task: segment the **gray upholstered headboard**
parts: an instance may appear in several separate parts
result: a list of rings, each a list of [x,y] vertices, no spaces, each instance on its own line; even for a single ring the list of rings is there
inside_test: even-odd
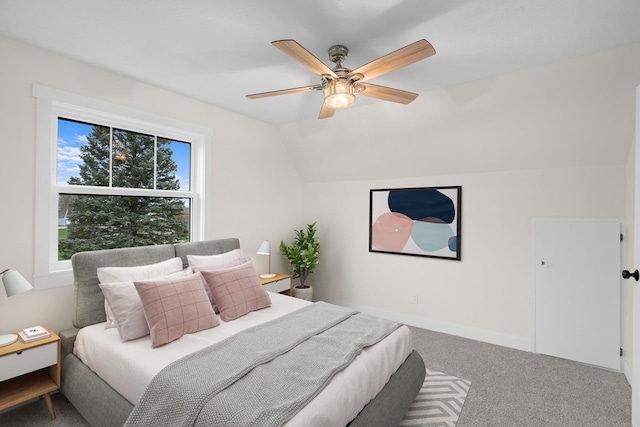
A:
[[[74,302],[72,310],[72,321],[74,326],[78,328],[105,321],[106,317],[104,309],[104,297],[100,288],[97,276],[97,267],[128,267],[152,264],[179,256],[183,261],[183,267],[188,265],[186,255],[214,255],[240,248],[239,240],[235,238],[225,239],[183,243],[173,245],[169,244],[150,246],[82,252],[74,254],[71,259],[74,277]]]

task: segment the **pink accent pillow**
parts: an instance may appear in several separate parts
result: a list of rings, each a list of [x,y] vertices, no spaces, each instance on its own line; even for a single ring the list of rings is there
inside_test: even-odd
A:
[[[193,273],[200,271],[211,271],[215,270],[224,269],[235,266],[243,264],[251,259],[247,257],[242,258],[237,258],[232,260],[228,260],[218,261],[221,263],[217,264],[213,263],[207,264],[199,263],[201,264],[194,263],[190,265]],[[215,313],[219,313],[220,311],[212,294],[209,286],[205,285],[205,290],[209,298]],[[216,259],[220,260],[223,258],[214,258],[218,256],[213,256],[213,258],[206,256],[202,256],[201,259],[205,258],[212,259]],[[194,256],[187,255],[190,264]],[[240,253],[239,250],[234,250],[238,253]]]
[[[262,286],[256,273],[251,260],[249,260],[241,265],[212,271],[200,271],[210,288],[212,294],[219,309],[222,320],[227,321],[233,320],[242,316],[252,311],[264,308],[271,305],[271,301],[269,296]]]
[[[176,340],[186,334],[218,326],[219,322],[212,308],[204,288],[205,284],[200,273],[187,276],[167,279],[161,279],[133,282],[142,302],[144,314],[148,324],[152,341],[152,347],[157,347]]]

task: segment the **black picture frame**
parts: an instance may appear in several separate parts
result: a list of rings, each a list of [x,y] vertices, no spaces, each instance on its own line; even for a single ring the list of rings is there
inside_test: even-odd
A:
[[[461,260],[461,212],[462,186],[443,186],[441,187],[427,187],[371,189],[369,205],[369,252],[374,252],[455,260]]]

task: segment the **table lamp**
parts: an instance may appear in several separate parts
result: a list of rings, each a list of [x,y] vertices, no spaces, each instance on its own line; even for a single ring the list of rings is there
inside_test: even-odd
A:
[[[32,290],[33,286],[18,272],[13,270],[7,269],[0,274],[7,296],[10,297],[26,291]],[[0,347],[9,345],[15,342],[19,337],[15,334],[5,334],[0,336]]]
[[[273,278],[277,275],[273,273],[271,273],[270,264],[270,251],[271,253],[270,243],[268,240],[264,240],[266,241],[263,241],[259,248],[257,252],[257,254],[262,255],[267,255],[269,256],[268,261],[268,273],[262,274],[259,275],[259,277],[264,279]]]

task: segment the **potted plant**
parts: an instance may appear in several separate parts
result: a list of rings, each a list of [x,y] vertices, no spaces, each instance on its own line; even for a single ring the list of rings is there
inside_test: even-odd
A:
[[[280,250],[291,266],[293,271],[293,278],[300,278],[300,283],[293,288],[294,296],[300,298],[311,301],[313,292],[311,286],[306,285],[305,282],[309,275],[312,274],[319,263],[319,241],[316,235],[316,221],[311,224],[307,224],[307,229],[294,230],[295,234],[295,240],[290,244],[286,244],[282,240],[280,244]]]

